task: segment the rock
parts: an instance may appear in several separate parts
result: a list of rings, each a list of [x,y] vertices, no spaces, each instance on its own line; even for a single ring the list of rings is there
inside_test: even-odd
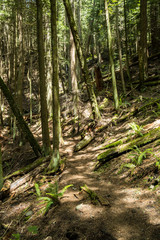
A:
[[[54,239],[50,236],[48,236],[48,237],[43,240],[52,240]]]
[[[91,210],[91,206],[88,204],[82,204],[84,203],[77,205],[75,209],[78,211],[82,212],[89,211]]]

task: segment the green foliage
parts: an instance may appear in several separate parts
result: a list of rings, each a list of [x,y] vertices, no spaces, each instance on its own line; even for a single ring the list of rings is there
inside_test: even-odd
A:
[[[160,104],[159,103],[155,103],[157,104],[157,111],[153,110],[151,111],[157,116],[155,117],[159,117],[160,115]]]
[[[130,126],[134,132],[135,135],[139,136],[143,136],[142,129],[143,131],[143,127],[141,126],[140,126],[134,122],[130,124]]]
[[[36,182],[35,187],[36,193],[38,197],[38,200],[41,201],[40,204],[45,204],[44,208],[42,208],[42,211],[45,215],[48,212],[52,205],[57,205],[59,203],[59,199],[64,196],[65,191],[70,187],[74,185],[71,185],[73,184],[65,186],[61,191],[59,191],[58,186],[57,180],[54,184],[49,183],[49,185],[47,189],[46,188],[45,196],[42,196],[40,189],[38,184]]]
[[[132,159],[132,163],[136,165],[137,166],[141,165],[143,161],[144,158],[145,160],[148,154],[152,155],[153,153],[151,148],[147,149],[146,150],[142,152],[136,145],[134,149],[133,148],[134,152],[133,153],[129,155]]]
[[[38,227],[36,226],[29,226],[28,228],[28,232],[29,232],[33,234],[38,234]]]
[[[158,169],[159,171],[160,169],[160,159],[158,158],[156,162],[156,166]]]
[[[35,188],[37,196],[40,197],[41,195],[40,189],[38,184],[36,182],[35,184]]]
[[[144,150],[146,151],[141,151],[136,145],[132,150],[134,151],[130,154],[129,155],[130,159],[131,157],[131,161],[130,163],[122,164],[119,171],[118,170],[118,174],[120,174],[122,172],[123,168],[128,168],[132,170],[132,171],[134,170],[136,166],[140,166],[142,163],[145,158],[146,160],[146,158],[148,154],[153,155],[152,149],[151,148]],[[159,161],[159,165],[160,167],[160,163]]]
[[[120,97],[119,100],[119,106],[123,108],[127,108],[128,106],[132,106],[131,105],[127,100],[123,100],[123,97]]]
[[[123,168],[128,168],[133,170],[136,166],[135,164],[131,163],[125,163],[127,164],[122,164],[119,171],[118,170],[118,174],[120,174],[122,172]]]
[[[14,233],[16,234],[12,234],[13,239],[9,239],[12,240],[20,240],[20,234],[18,233]]]

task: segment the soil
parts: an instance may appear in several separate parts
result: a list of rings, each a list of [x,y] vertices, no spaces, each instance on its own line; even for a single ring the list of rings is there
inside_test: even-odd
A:
[[[112,101],[110,99],[108,104],[103,111],[103,117],[100,124],[108,124],[107,128],[95,136],[94,140],[86,147],[78,152],[74,152],[74,147],[82,138],[78,135],[74,134],[74,129],[69,116],[63,124],[63,130],[64,142],[60,150],[61,156],[64,161],[61,171],[55,175],[47,175],[42,171],[33,177],[29,176],[29,185],[26,190],[23,184],[21,189],[7,196],[0,201],[0,239],[5,240],[11,239],[34,240],[138,240],[160,240],[160,172],[156,166],[157,159],[159,156],[159,145],[151,143],[141,148],[141,152],[151,148],[154,154],[148,154],[140,166],[136,166],[134,169],[122,168],[122,164],[131,162],[132,157],[128,152],[108,162],[95,171],[95,167],[97,159],[97,155],[103,151],[100,147],[116,139],[122,138],[125,135],[133,132],[129,124],[134,122],[137,124],[145,126],[147,130],[160,126],[158,105],[153,106],[122,123],[115,125],[110,123],[115,114]],[[4,170],[5,176],[20,168],[32,162],[35,158],[34,154],[28,143],[21,147],[14,143],[6,128],[1,129],[1,141],[3,156]],[[149,87],[144,93],[136,91],[121,106],[120,116],[130,111],[133,106],[141,106],[146,103],[152,98],[158,98],[159,92],[159,86]],[[42,209],[45,205],[40,203],[33,184],[38,183],[41,192],[41,196],[49,196],[46,194],[49,184],[55,184],[56,180],[61,191],[65,186],[72,184],[59,199],[58,203],[52,205],[45,214]],[[98,197],[93,199],[87,192],[80,190],[85,184]],[[81,129],[90,131],[89,124],[88,112],[87,114],[86,121],[82,122]],[[32,128],[33,133],[40,138],[40,134],[37,119]],[[82,114],[86,111],[87,107],[86,103],[82,105]],[[104,100],[106,93],[100,96],[100,101]],[[12,177],[13,182],[23,176]],[[103,199],[103,201],[98,201],[98,199]]]

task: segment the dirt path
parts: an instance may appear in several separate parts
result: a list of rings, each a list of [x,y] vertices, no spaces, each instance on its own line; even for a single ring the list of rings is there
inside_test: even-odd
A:
[[[108,168],[100,174],[93,171],[97,153],[94,142],[82,151],[75,153],[73,151],[75,145],[78,140],[69,138],[66,138],[61,153],[67,158],[65,170],[59,176],[59,188],[62,189],[65,185],[73,184],[73,187],[68,189],[61,200],[61,205],[50,209],[47,215],[37,215],[37,207],[39,206],[35,195],[29,193],[25,196],[19,196],[10,202],[8,201],[1,203],[0,215],[2,222],[12,226],[8,233],[2,240],[13,240],[12,233],[20,233],[20,239],[25,240],[109,240],[160,240],[160,211],[157,200],[157,192],[152,191],[147,189],[126,181],[124,174],[117,174],[120,159],[118,158],[111,162]],[[86,195],[80,194],[80,186],[82,186],[85,184],[99,196],[101,196],[110,203],[105,206],[92,204]],[[32,217],[26,221],[22,215],[23,212],[28,206],[31,210]],[[38,232],[36,235],[28,233],[27,226],[38,226]]]
[[[97,153],[93,150],[93,146],[90,146],[83,151],[77,153],[73,153],[74,141],[70,139],[69,141],[65,142],[65,148],[63,148],[64,153],[68,152],[66,168],[60,179],[60,187],[70,184],[74,184],[74,187],[66,192],[63,199],[61,201],[61,207],[54,212],[50,212],[48,218],[52,213],[54,226],[49,236],[53,236],[53,239],[64,239],[108,240],[116,239],[119,240],[160,240],[160,212],[157,206],[153,192],[147,190],[143,190],[137,187],[132,187],[121,178],[123,177],[113,173],[112,168],[107,172],[101,176],[93,172],[93,169],[95,162],[93,162]],[[94,205],[88,200],[82,197],[79,193],[79,187],[84,185],[84,184],[108,200],[110,204],[109,206]]]

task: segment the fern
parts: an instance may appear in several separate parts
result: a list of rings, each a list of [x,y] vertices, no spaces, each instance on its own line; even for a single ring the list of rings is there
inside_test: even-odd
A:
[[[37,196],[40,197],[41,196],[41,192],[38,184],[36,182],[35,184],[35,188]]]
[[[133,122],[133,123],[130,124],[130,126],[134,132],[134,134],[139,136],[143,136],[142,129],[143,131],[143,127],[138,125],[139,124],[137,124]]]
[[[38,201],[41,201],[40,204],[45,204],[45,207],[42,209],[45,215],[48,212],[52,205],[57,205],[59,203],[59,199],[63,196],[65,192],[69,187],[73,186],[72,184],[70,185],[65,186],[61,191],[58,191],[58,185],[57,181],[53,184],[49,184],[49,186],[46,190],[46,193],[44,193],[48,196],[40,196],[42,195],[38,184],[36,182],[35,187],[36,193],[38,197]]]
[[[132,158],[132,163],[133,163],[137,166],[141,165],[144,159],[146,159],[146,158],[148,154],[152,155],[153,153],[151,148],[147,149],[146,150],[142,152],[136,145],[133,150],[135,151],[133,153],[128,156],[131,156]]]

